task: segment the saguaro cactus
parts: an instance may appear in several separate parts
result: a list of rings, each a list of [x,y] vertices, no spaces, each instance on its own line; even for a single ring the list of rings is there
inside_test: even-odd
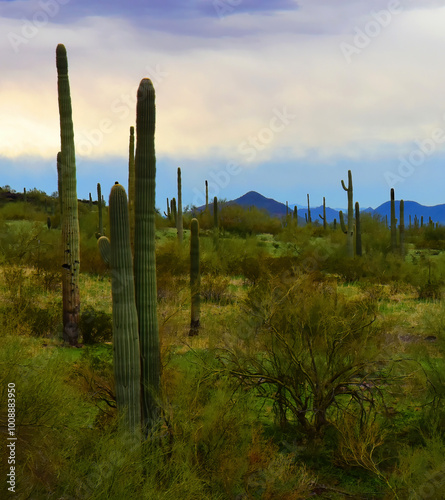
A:
[[[141,81],[138,89],[137,98],[136,143],[135,168],[135,221],[134,262],[136,305],[138,313],[141,357],[142,405],[143,425],[149,429],[158,418],[158,404],[157,400],[160,390],[160,349],[157,310],[155,245],[155,195],[156,163],[154,137],[155,133],[155,93],[151,80],[146,78]]]
[[[58,78],[58,98],[60,122],[61,147],[60,162],[60,168],[62,180],[62,231],[63,253],[62,292],[63,314],[63,339],[73,345],[77,345],[79,336],[80,295],[79,290],[80,255],[79,248],[79,231],[76,174],[74,135],[70,89],[68,74],[68,65],[66,48],[60,43],[56,50],[56,62]]]
[[[348,231],[345,224],[344,219],[344,215],[342,211],[339,211],[339,215],[340,225],[341,229],[344,234],[348,234]]]
[[[130,127],[129,146],[129,166],[128,189],[128,204],[129,210],[130,232],[130,241],[133,250],[134,243],[135,217],[134,209],[135,187],[135,145],[134,128],[133,126]]]
[[[98,233],[100,236],[104,235],[103,222],[103,212],[102,207],[103,207],[101,191],[101,187],[100,183],[97,183],[97,190],[98,204],[98,208],[99,228]]]
[[[178,193],[177,216],[176,224],[177,228],[177,232],[179,244],[182,244],[183,240],[183,226],[182,203],[182,187],[181,174],[181,170],[178,166],[177,173],[177,183]]]
[[[309,225],[312,223],[310,207],[310,203],[309,194],[307,194],[307,199],[308,207],[307,214],[307,218],[306,220]]]
[[[404,200],[400,200],[400,208],[399,206],[400,212],[399,230],[400,248],[400,253],[403,258],[405,255],[405,232],[404,211]]]
[[[176,198],[172,198],[171,203],[171,211],[173,219],[173,221],[176,227],[177,215]]]
[[[190,256],[190,277],[191,299],[191,322],[189,335],[192,336],[197,335],[200,324],[200,283],[201,279],[200,272],[200,259],[199,236],[199,221],[194,217],[191,222]]]
[[[391,188],[390,197],[391,195],[391,218],[390,222],[391,228],[391,250],[395,253],[397,249],[397,220],[395,214],[395,197],[394,188]]]
[[[323,220],[323,228],[326,230],[327,227],[326,214],[325,197],[323,197],[323,216],[321,215],[318,216]]]
[[[293,215],[293,219],[295,222],[294,221],[295,226],[298,226],[298,209],[296,205],[294,207]]]
[[[218,223],[218,203],[216,195],[214,198],[213,207],[214,224],[214,228],[217,229],[218,229],[219,224]]]
[[[353,192],[352,175],[351,170],[348,170],[348,187],[346,187],[344,182],[345,181],[341,180],[341,184],[343,188],[347,193],[348,197],[348,216],[347,239],[347,253],[349,257],[354,257],[354,241],[353,239],[354,235],[354,231],[353,227],[354,223],[354,213],[353,196]]]
[[[59,203],[60,215],[62,215],[63,211],[62,190],[62,172],[61,168],[62,160],[61,152],[57,152],[57,162],[58,182],[58,193]]]
[[[362,244],[361,233],[360,212],[359,204],[357,201],[355,204],[355,215],[356,237],[356,255],[358,256],[362,256]]]
[[[208,196],[208,182],[209,181],[205,180],[205,189],[206,205],[206,211],[210,210],[209,209]]]
[[[141,429],[141,379],[140,350],[138,328],[138,318],[136,306],[133,272],[133,262],[130,241],[130,230],[128,205],[125,190],[120,184],[116,183],[111,190],[109,201],[110,237],[110,262],[112,283],[113,353],[117,409],[123,416],[126,429],[134,433],[139,433]]]

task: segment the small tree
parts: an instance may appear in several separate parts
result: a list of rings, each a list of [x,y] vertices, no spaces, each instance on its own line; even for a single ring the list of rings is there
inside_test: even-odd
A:
[[[278,281],[262,281],[249,293],[244,318],[250,318],[238,324],[238,338],[221,349],[219,359],[226,370],[247,388],[255,391],[259,397],[272,401],[278,423],[282,426],[293,423],[312,438],[321,436],[326,427],[333,421],[336,412],[360,413],[367,414],[382,392],[373,389],[379,385],[378,364],[383,362],[379,354],[379,335],[374,325],[376,303],[370,299],[348,300],[337,294],[335,285],[316,282],[306,276],[293,280],[291,284]]]

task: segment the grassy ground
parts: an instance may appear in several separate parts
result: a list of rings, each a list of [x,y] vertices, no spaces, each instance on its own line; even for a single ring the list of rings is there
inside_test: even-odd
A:
[[[294,423],[287,427],[277,426],[272,401],[255,397],[218,373],[213,349],[233,342],[243,318],[253,312],[245,306],[257,278],[255,269],[246,277],[230,259],[231,254],[241,255],[247,244],[255,263],[264,258],[263,253],[283,258],[291,252],[288,245],[266,234],[247,240],[236,238],[220,241],[221,261],[216,260],[212,237],[202,239],[203,258],[201,330],[198,337],[189,337],[190,305],[187,270],[187,251],[166,260],[158,276],[158,310],[162,347],[165,420],[160,447],[145,455],[143,471],[133,453],[117,438],[112,367],[112,347],[98,335],[110,327],[111,293],[109,273],[81,274],[82,311],[90,310],[100,343],[78,349],[61,347],[60,282],[49,272],[25,266],[3,265],[0,269],[0,318],[2,326],[1,377],[3,385],[13,380],[18,387],[21,493],[19,498],[121,498],[143,494],[145,498],[263,498],[267,499],[428,498],[424,491],[441,491],[445,472],[440,476],[444,450],[443,425],[438,420],[444,409],[427,403],[426,392],[437,387],[437,404],[443,404],[443,348],[445,340],[445,307],[440,300],[420,299],[417,286],[400,282],[346,281],[331,273],[329,283],[346,301],[376,301],[376,327],[383,333],[382,354],[398,360],[393,375],[402,377],[402,366],[414,360],[398,389],[382,384],[387,405],[374,411],[374,419],[354,435],[355,423],[329,428],[322,441],[311,442]],[[405,261],[430,259],[433,266],[440,267],[444,257],[433,250],[418,254],[413,248]],[[171,228],[157,231],[157,244],[168,249],[175,244],[175,230]],[[5,393],[3,389],[0,423],[5,430]],[[2,463],[1,473],[5,478],[6,464]],[[251,264],[245,249],[246,264]],[[342,422],[331,415],[337,425]]]

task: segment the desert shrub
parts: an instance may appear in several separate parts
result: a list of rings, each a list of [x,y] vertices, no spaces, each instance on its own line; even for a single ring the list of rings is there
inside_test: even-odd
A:
[[[355,409],[367,413],[373,404],[377,404],[381,393],[371,389],[379,384],[377,359],[384,363],[378,349],[384,339],[377,326],[373,324],[376,312],[376,302],[370,298],[346,299],[328,284],[313,281],[310,276],[303,276],[281,282],[277,280],[262,281],[249,292],[243,313],[240,317],[236,328],[242,335],[222,349],[219,358],[224,367],[247,387],[262,398],[272,401],[278,423],[285,427],[288,422],[298,426],[307,436],[319,436],[329,424],[333,409],[346,412]],[[359,384],[364,379],[371,381],[369,385]]]
[[[439,226],[438,228],[427,226],[425,227],[418,230],[414,233],[416,235],[415,240],[414,239],[416,248],[421,249],[430,249],[445,250],[445,226]]]
[[[35,275],[29,270],[21,266],[3,266],[3,281],[5,292],[4,308],[0,309],[0,315],[3,327],[8,333],[26,333],[30,335],[42,337],[58,337],[61,327],[61,311],[60,302],[53,303],[49,305],[41,303],[38,299],[40,291],[35,282]]]
[[[230,281],[229,277],[208,275],[203,275],[201,281],[201,296],[204,301],[208,302],[212,302],[220,304],[225,304],[230,303],[233,299],[232,295],[229,290]]]
[[[443,437],[433,432],[431,436],[427,436],[423,435],[423,442],[421,446],[414,446],[404,443],[399,443],[398,454],[398,464],[390,478],[396,489],[399,498],[426,499],[430,499],[441,498],[445,487],[445,467],[443,459],[445,451],[445,442]]]
[[[14,382],[16,390],[15,408],[17,440],[17,450],[16,473],[18,479],[16,493],[17,498],[48,498],[57,486],[60,479],[60,471],[70,469],[71,458],[76,454],[78,443],[88,431],[92,415],[79,392],[65,382],[70,378],[70,366],[58,350],[41,348],[41,343],[29,338],[5,336],[2,340],[2,348],[0,352],[0,428],[7,429],[7,385]],[[1,460],[0,471],[5,479],[9,466],[6,460]]]
[[[41,289],[45,292],[50,292],[57,291],[61,290],[62,275],[60,270],[54,270],[43,268],[34,270],[32,277],[34,282],[37,287]]]
[[[163,244],[156,247],[156,269],[158,274],[169,274],[176,276],[189,273],[190,265],[189,258],[189,252],[185,245],[180,247],[176,238],[172,240],[168,240]]]
[[[111,341],[112,337],[112,315],[103,311],[97,310],[90,306],[88,306],[81,311],[79,327],[82,333],[83,343],[88,344],[102,343]]]
[[[201,479],[203,498],[231,498],[248,493],[262,495],[261,498],[281,498],[280,494],[295,491],[295,498],[303,498],[308,492],[311,477],[293,456],[280,455],[277,446],[264,436],[256,423],[257,417],[254,400],[250,394],[238,390],[231,380],[221,376],[211,352],[189,353],[173,360],[165,367],[164,384],[166,425],[169,430],[169,447],[164,450],[164,455],[169,456],[169,469],[165,486],[173,487],[172,480],[175,476],[178,465],[196,473]]]

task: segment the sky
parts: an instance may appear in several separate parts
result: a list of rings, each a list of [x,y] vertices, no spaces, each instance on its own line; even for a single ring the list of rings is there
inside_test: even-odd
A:
[[[35,188],[51,193],[57,190],[56,155],[60,148],[55,52],[58,42],[67,47],[73,113],[79,198],[95,197],[98,181],[105,196],[116,180],[127,187],[129,127],[135,125],[136,91],[142,78],[151,78],[156,92],[157,206],[166,211],[166,198],[177,196],[176,171],[182,169],[183,206],[204,204],[205,180],[209,182],[209,197],[230,200],[253,190],[284,203],[304,205],[309,193],[312,207],[320,205],[324,196],[329,207],[346,207],[347,194],[340,185],[352,170],[354,198],[363,207],[376,207],[389,199],[392,186],[398,199],[413,200],[425,205],[445,204],[445,64],[445,8],[443,0],[133,0],[0,0],[0,186],[8,185],[18,191]]]

